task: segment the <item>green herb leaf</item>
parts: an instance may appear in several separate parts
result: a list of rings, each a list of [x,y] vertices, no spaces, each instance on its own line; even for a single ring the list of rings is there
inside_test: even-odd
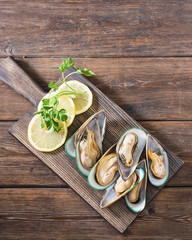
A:
[[[44,106],[45,111],[46,110],[49,110],[53,108],[52,106]]]
[[[58,90],[59,87],[56,85],[58,84],[51,81],[48,86],[50,88]]]
[[[59,127],[59,123],[57,121],[53,120],[52,119],[53,125],[53,127],[56,132],[58,132],[63,128]]]
[[[56,121],[52,119],[53,126],[56,128],[60,127],[59,126],[58,122],[56,122]]]
[[[56,98],[52,98],[54,99],[51,99],[50,103],[56,108],[56,107],[59,103],[58,99]]]
[[[45,123],[48,130],[50,130],[52,126],[52,121],[50,121],[50,118],[49,120],[45,120]]]
[[[44,128],[45,127],[42,116],[41,118],[41,128]]]
[[[66,72],[64,71],[68,69],[73,66],[74,66],[74,65],[73,61],[71,57],[67,58],[69,59],[63,61],[61,66],[57,68],[59,69],[57,70],[59,70],[63,73]]]
[[[49,113],[50,112],[46,112],[44,118],[45,121],[48,122],[46,121],[51,121],[51,117]]]
[[[42,99],[43,107],[46,106],[48,106],[50,103],[50,99]]]
[[[61,109],[60,111],[59,109],[59,113],[66,114],[66,110],[65,109]]]
[[[56,132],[58,132],[63,128],[61,127],[57,127],[59,128],[55,129]]]
[[[55,118],[57,114],[57,113],[53,108],[49,113],[52,118]]]
[[[80,69],[82,68],[77,68],[76,66],[77,72],[79,74],[81,74],[86,76],[90,76],[95,75],[95,73],[89,69],[84,68],[84,70]]]
[[[49,130],[50,133],[54,133],[52,132],[56,131],[53,125],[52,125],[50,129]]]
[[[60,121],[65,121],[65,123],[68,117],[66,114],[66,110],[65,109],[61,109],[61,111],[60,109],[57,115],[57,119]]]
[[[34,114],[40,114],[44,111],[36,111],[38,112],[34,112]]]

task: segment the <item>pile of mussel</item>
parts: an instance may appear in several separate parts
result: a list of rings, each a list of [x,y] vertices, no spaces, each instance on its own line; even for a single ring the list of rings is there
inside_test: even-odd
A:
[[[68,155],[76,159],[77,166],[79,170],[84,176],[88,177],[88,182],[91,187],[97,190],[107,190],[102,199],[99,207],[104,208],[109,206],[124,196],[127,205],[133,212],[139,212],[143,210],[146,204],[146,200],[147,178],[148,178],[151,184],[157,187],[162,186],[167,181],[169,173],[169,165],[168,158],[166,153],[156,139],[141,129],[137,128],[131,128],[124,132],[117,143],[112,146],[103,154],[102,144],[105,133],[106,125],[106,115],[104,109],[91,116],[73,135],[65,144],[65,149]],[[146,159],[139,161],[144,148],[146,148]]]

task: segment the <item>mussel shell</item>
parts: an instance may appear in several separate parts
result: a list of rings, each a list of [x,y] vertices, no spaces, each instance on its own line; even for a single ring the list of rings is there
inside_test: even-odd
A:
[[[67,154],[71,157],[75,158],[75,139],[79,138],[82,134],[82,133],[85,128],[89,123],[92,119],[96,118],[98,122],[102,139],[102,142],[105,134],[106,124],[106,115],[104,110],[101,110],[93,115],[88,119],[87,119],[81,127],[69,138],[65,144],[65,150]],[[74,137],[77,136],[78,134],[78,137]]]
[[[65,146],[65,150],[68,155],[73,158],[75,158],[75,148],[74,144],[75,134],[76,134],[78,130],[66,141]]]
[[[125,197],[125,200],[128,207],[131,211],[136,212],[140,212],[145,208],[146,202],[146,197],[147,181],[147,169],[146,160],[143,160],[139,162],[137,168],[141,168],[144,172],[144,176],[141,188],[140,190],[139,199],[137,203],[133,203],[129,202],[128,197],[128,193]]]
[[[138,138],[138,142],[133,153],[133,165],[130,167],[126,167],[122,162],[119,156],[118,160],[119,170],[120,174],[123,179],[124,180],[128,179],[130,175],[134,172],[138,164],[139,160],[140,157],[144,149],[146,142],[146,137],[147,135],[144,130],[137,128],[132,128],[128,130],[121,136],[121,137],[117,144],[116,149],[116,153],[118,154],[120,146],[121,146],[122,142],[124,139],[125,135],[129,133],[133,133],[137,134]]]
[[[84,130],[85,132],[86,129],[91,130],[93,131],[95,139],[95,143],[96,142],[98,146],[101,151],[101,154],[103,154],[102,145],[102,139],[100,129],[97,118],[93,118],[87,125],[85,129]],[[76,145],[75,152],[76,152],[75,157],[76,155],[76,161],[78,169],[81,173],[83,175],[87,177],[88,177],[90,170],[86,169],[82,164],[80,158],[80,151],[79,147],[81,139],[82,139],[83,135],[84,132],[82,131],[82,135],[80,136],[79,140]]]
[[[96,172],[98,164],[103,158],[104,157],[109,154],[111,153],[115,153],[116,149],[116,144],[115,144],[111,146],[104,154],[100,159],[94,166],[91,170],[88,177],[88,182],[91,187],[97,190],[103,190],[107,188],[113,184],[117,179],[119,176],[119,172],[116,173],[114,177],[112,182],[109,184],[105,186],[100,185],[97,181],[96,178]]]
[[[124,196],[142,181],[144,177],[144,173],[143,169],[139,168],[135,170],[135,172],[139,178],[139,182],[138,180],[137,183],[133,186],[132,186],[120,195],[118,197],[117,193],[114,188],[115,187],[115,183],[110,186],[110,187],[106,189],[106,192],[104,196],[103,197],[103,198],[100,203],[100,207],[103,208],[108,207],[117,201]]]
[[[147,161],[148,175],[149,180],[151,184],[157,187],[159,187],[165,184],[168,178],[169,174],[169,162],[167,154],[161,146],[156,139],[149,134],[147,135],[146,146],[146,157]],[[164,159],[164,162],[166,171],[166,175],[162,179],[155,177],[153,173],[152,173],[150,168],[151,162],[151,161],[152,160],[148,159],[148,149],[149,149],[154,152],[155,151],[159,152],[160,155],[163,155]]]

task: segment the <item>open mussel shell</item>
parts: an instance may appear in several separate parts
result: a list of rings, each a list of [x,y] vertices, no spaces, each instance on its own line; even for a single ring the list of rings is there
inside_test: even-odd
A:
[[[74,144],[75,134],[78,132],[76,131],[67,141],[65,144],[65,150],[68,155],[73,158],[75,158],[75,148]]]
[[[91,130],[94,134],[95,141],[101,152],[101,156],[103,154],[102,145],[102,139],[99,124],[97,118],[93,118],[86,126],[82,132],[82,134],[79,138],[79,140],[76,145],[75,151],[76,161],[78,169],[81,173],[83,175],[87,177],[88,177],[90,170],[89,170],[85,168],[84,167],[81,162],[80,148],[80,144],[81,140],[83,137],[84,132],[87,130]]]
[[[157,187],[159,187],[165,184],[168,178],[169,174],[169,162],[167,154],[161,146],[154,137],[153,137],[149,134],[147,135],[146,146],[146,157],[147,161],[148,175],[149,180],[151,184]],[[150,166],[151,168],[151,161],[148,157],[148,152],[149,148],[152,152],[157,152],[158,154],[163,156],[164,160],[165,167],[166,173],[164,177],[162,178],[157,178],[152,172]]]
[[[117,144],[116,149],[116,153],[118,154],[120,147],[125,137],[128,133],[133,133],[137,135],[138,139],[138,140],[137,144],[133,153],[133,163],[131,167],[127,167],[121,160],[119,156],[118,160],[119,170],[120,174],[123,179],[124,180],[128,179],[130,175],[134,172],[138,164],[139,160],[140,157],[144,149],[146,142],[146,138],[147,134],[142,129],[136,128],[132,128],[128,130],[127,130],[121,137]]]
[[[145,208],[146,202],[146,197],[147,181],[147,169],[146,160],[143,160],[139,162],[137,167],[142,169],[144,172],[144,177],[141,183],[139,184],[142,184],[140,190],[139,194],[139,198],[137,202],[135,203],[131,203],[129,200],[128,195],[132,192],[130,192],[125,196],[125,200],[128,207],[131,211],[136,212],[140,212]]]
[[[97,119],[99,125],[102,141],[103,139],[105,134],[106,124],[106,115],[104,110],[101,110],[93,115],[88,119],[87,119],[81,127],[69,138],[65,144],[65,150],[67,154],[71,157],[75,158],[75,147],[78,141],[80,136],[81,136],[82,132],[89,123],[91,121],[95,118]]]
[[[115,184],[117,183],[112,184],[109,188],[106,189],[106,192],[103,198],[100,203],[100,207],[103,208],[108,207],[117,201],[124,196],[135,187],[142,181],[144,177],[144,173],[143,169],[139,168],[135,170],[135,174],[136,173],[138,177],[138,181],[135,183],[137,184],[135,184],[125,191],[120,195],[118,196],[117,192],[115,190]]]
[[[96,177],[96,173],[99,162],[101,162],[104,158],[106,156],[112,153],[115,153],[116,151],[116,144],[115,144],[111,146],[104,154],[100,159],[94,166],[91,170],[88,177],[88,182],[91,187],[97,190],[103,190],[107,188],[113,184],[117,179],[119,177],[119,173],[118,170],[114,177],[112,181],[108,185],[104,186],[99,184]]]

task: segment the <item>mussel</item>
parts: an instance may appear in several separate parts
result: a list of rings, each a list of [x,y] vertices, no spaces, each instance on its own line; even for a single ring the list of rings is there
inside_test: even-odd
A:
[[[67,154],[71,157],[75,158],[76,157],[75,153],[75,149],[80,137],[81,137],[83,132],[86,127],[94,118],[97,119],[100,131],[101,138],[102,142],[105,134],[106,124],[106,115],[104,110],[101,110],[93,115],[88,119],[87,119],[81,127],[68,139],[65,145],[65,149]]]
[[[106,192],[101,201],[100,206],[102,208],[108,207],[117,201],[122,197],[124,196],[135,187],[143,180],[144,176],[144,171],[141,169],[139,168],[135,170],[129,178],[125,181],[120,176],[115,183],[108,188],[107,187]],[[138,178],[138,182],[137,180]]]
[[[114,188],[117,194],[117,196],[119,196],[126,191],[126,190],[135,185],[137,178],[137,176],[135,172],[133,172],[131,176],[125,181],[123,180],[121,176],[117,179],[116,183]]]
[[[166,174],[165,164],[164,163],[164,159],[163,155],[158,155],[158,152],[152,152],[149,148],[147,152],[148,156],[148,160],[149,159],[152,161],[151,164],[150,168],[153,174],[158,178],[164,178]]]
[[[158,187],[164,185],[166,182],[168,178],[169,174],[169,163],[167,154],[162,147],[155,138],[148,134],[147,136],[146,147],[146,157],[147,161],[148,173],[149,180],[151,183],[153,185]]]
[[[92,170],[91,169],[95,164],[97,160],[101,157],[101,151],[95,139],[96,136],[95,135],[93,131],[94,130],[91,130],[85,129],[85,131],[79,144],[80,158],[81,163],[84,168],[88,170]]]
[[[105,186],[109,184],[110,184],[113,179],[115,175],[118,170],[117,159],[117,155],[116,153],[112,153],[102,158],[102,159],[99,163],[97,167],[96,173],[96,177],[99,184]]]
[[[118,162],[120,174],[123,179],[124,180],[128,179],[130,175],[134,172],[137,166],[139,159],[144,148],[146,143],[146,133],[141,129],[136,128],[132,128],[128,130],[121,136],[121,137],[117,144],[116,151],[119,157],[118,158]]]
[[[113,184],[115,180],[119,177],[118,169],[118,165],[117,161],[118,161],[117,155],[115,151],[116,151],[116,144],[115,144],[109,148],[101,158],[95,165],[91,170],[88,177],[88,182],[91,187],[97,190],[102,190],[107,188],[112,184]]]
[[[134,212],[138,212],[142,211],[145,207],[146,203],[146,198],[147,180],[147,169],[146,162],[147,161],[143,160],[141,161],[140,161],[137,167],[143,169],[144,173],[144,177],[142,181],[131,191],[125,196],[125,199],[126,203],[130,210],[131,210]]]
[[[137,134],[130,132],[124,136],[124,137],[119,147],[119,157],[126,167],[131,167],[133,164],[133,153],[138,142],[138,138]]]
[[[140,191],[143,181],[141,181],[133,190],[128,193],[128,198],[129,202],[134,203],[138,201],[140,193]]]
[[[94,118],[83,128],[82,133],[79,137],[79,139],[76,145],[76,151],[75,149],[76,155],[76,160],[77,166],[79,170],[84,176],[88,176],[89,173],[91,169],[100,158],[102,154],[102,141],[101,134],[98,122],[96,118]]]

